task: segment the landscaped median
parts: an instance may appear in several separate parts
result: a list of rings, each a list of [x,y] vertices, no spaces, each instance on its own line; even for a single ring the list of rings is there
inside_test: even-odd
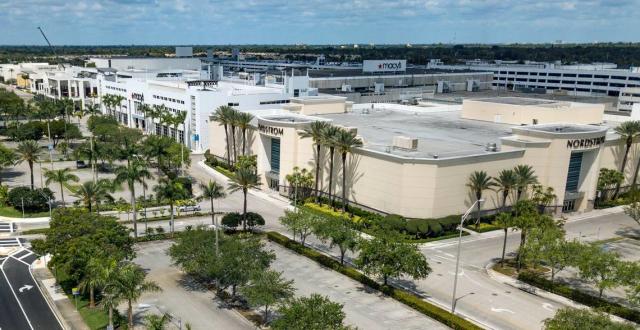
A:
[[[549,280],[541,277],[532,272],[520,272],[517,277],[519,281],[523,282],[546,291],[559,295],[585,305],[636,323],[640,323],[640,311],[632,309],[616,303],[605,300],[576,289],[570,287],[561,283],[553,283]]]
[[[470,322],[439,307],[424,300],[418,296],[408,291],[391,286],[382,285],[352,267],[341,265],[339,261],[290,239],[283,235],[276,232],[267,232],[267,238],[271,241],[283,246],[315,261],[331,269],[341,273],[361,283],[379,291],[420,312],[427,316],[436,320],[454,329],[482,329]]]

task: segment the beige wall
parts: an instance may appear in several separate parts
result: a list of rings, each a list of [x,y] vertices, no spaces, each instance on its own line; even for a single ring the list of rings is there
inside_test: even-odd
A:
[[[600,104],[592,104],[565,102],[559,102],[555,104],[539,106],[529,105],[517,105],[475,100],[464,100],[462,108],[462,118],[518,125],[532,125],[535,118],[538,124],[554,123],[595,124],[603,123],[604,105]]]
[[[531,133],[522,128],[514,128],[514,135],[503,139],[500,152],[448,159],[416,159],[404,158],[368,150],[358,150],[347,157],[347,195],[350,200],[389,213],[395,213],[410,217],[440,217],[464,212],[472,203],[474,199],[466,185],[469,175],[475,170],[483,170],[492,176],[497,176],[500,170],[512,168],[519,164],[532,165],[540,183],[544,186],[552,187],[558,197],[556,204],[563,205],[569,160],[572,152],[584,152],[579,188],[582,193],[577,202],[577,210],[588,210],[592,205],[600,167],[619,168],[624,148],[619,140],[610,140],[601,145],[587,149],[575,149],[566,147],[568,139],[602,136],[603,131],[573,135]],[[275,136],[281,140],[280,172],[279,177],[280,185],[288,185],[284,177],[293,172],[293,167],[306,168],[314,174],[316,154],[312,139],[301,139],[298,134],[305,124],[280,123],[261,120],[260,124],[282,127],[282,135]],[[267,189],[266,173],[270,170],[269,156],[271,134],[254,130],[250,135],[251,153],[258,155],[258,169],[263,185],[263,189]],[[213,121],[210,125],[211,153],[225,157],[224,129]],[[342,167],[340,155],[335,154],[332,192],[339,198],[342,194]],[[328,191],[329,172],[328,149],[323,147],[320,155],[323,159],[320,176],[322,190]],[[640,143],[635,143],[630,155],[626,173],[630,181],[640,154]],[[485,191],[484,195],[485,201],[483,208],[498,208],[501,200],[496,191]]]

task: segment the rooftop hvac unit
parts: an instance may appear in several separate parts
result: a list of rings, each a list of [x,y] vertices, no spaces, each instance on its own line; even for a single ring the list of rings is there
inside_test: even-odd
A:
[[[352,90],[352,86],[347,84],[343,84],[341,87],[341,91],[344,92],[351,92]]]
[[[357,127],[344,127],[345,130],[349,132],[352,132],[357,135]]]
[[[492,152],[496,152],[498,150],[497,145],[496,143],[487,143],[486,146],[486,151]]]
[[[407,150],[417,150],[418,146],[418,140],[417,138],[413,138],[402,136],[394,136],[393,139],[393,147],[395,148]]]
[[[437,84],[437,93],[447,93],[451,92],[451,89],[448,81],[438,81]]]
[[[471,92],[475,92],[479,91],[479,82],[476,80],[467,80],[467,82],[466,91]]]

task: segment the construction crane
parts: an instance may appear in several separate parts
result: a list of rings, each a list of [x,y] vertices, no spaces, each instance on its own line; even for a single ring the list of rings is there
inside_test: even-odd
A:
[[[49,41],[41,27],[37,27],[37,28],[40,32],[44,38],[51,50],[55,58],[58,59],[58,57],[53,46],[52,45]],[[65,69],[65,67],[64,65],[60,60],[58,64],[63,68],[61,69]]]

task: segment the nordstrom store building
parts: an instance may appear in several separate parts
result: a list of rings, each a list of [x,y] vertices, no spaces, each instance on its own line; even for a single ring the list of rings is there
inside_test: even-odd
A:
[[[256,117],[248,141],[251,153],[257,155],[259,173],[264,189],[278,189],[288,184],[284,178],[295,166],[313,171],[316,159],[320,157],[321,171],[320,176],[322,189],[328,192],[329,178],[328,148],[322,148],[320,155],[316,155],[313,140],[300,138],[299,132],[314,121],[321,120],[355,131],[364,143],[347,156],[346,186],[342,187],[341,155],[335,154],[332,190],[339,197],[345,188],[349,200],[384,212],[411,217],[430,218],[462,213],[475,201],[466,184],[472,171],[483,170],[493,177],[500,171],[521,164],[532,166],[540,184],[553,188],[558,199],[554,203],[559,211],[569,212],[589,210],[594,204],[599,168],[620,168],[625,148],[623,142],[611,130],[617,124],[603,121],[603,105],[508,97],[468,100],[461,105],[404,106],[389,104],[372,104],[353,105],[338,96],[294,98],[283,109],[250,111]],[[212,154],[226,158],[225,128],[212,121],[209,130]],[[501,200],[496,191],[484,191],[484,210],[500,207]],[[632,177],[638,157],[638,147],[634,144],[625,173],[628,178]]]

